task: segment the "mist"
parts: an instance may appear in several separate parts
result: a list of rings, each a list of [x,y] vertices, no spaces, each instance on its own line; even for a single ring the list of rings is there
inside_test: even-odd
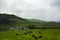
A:
[[[13,14],[23,18],[34,19],[36,19],[48,21],[53,21],[60,22],[60,0],[0,0],[0,13],[4,13]]]

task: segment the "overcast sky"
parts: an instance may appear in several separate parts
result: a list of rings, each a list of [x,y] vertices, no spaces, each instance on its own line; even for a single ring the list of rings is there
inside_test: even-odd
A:
[[[5,12],[10,14],[14,14],[20,17],[25,18],[30,18],[43,20],[50,21],[60,21],[60,0],[0,0],[0,12],[4,13]]]

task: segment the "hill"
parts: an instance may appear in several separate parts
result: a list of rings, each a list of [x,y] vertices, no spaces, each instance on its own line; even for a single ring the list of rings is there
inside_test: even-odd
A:
[[[18,26],[16,27],[21,26],[21,24],[25,24],[25,20],[24,22],[25,19],[21,18],[11,14],[0,14],[0,30],[8,30],[8,28],[13,27],[14,27]],[[6,28],[7,29],[5,29],[5,28]]]
[[[26,27],[39,29],[44,27],[45,28],[60,28],[60,22],[55,22],[51,21],[53,22],[48,22],[40,20],[34,19],[27,19],[19,17],[15,15],[9,14],[0,14],[0,31],[3,30],[10,30],[8,29],[12,27],[13,28],[17,28]]]
[[[0,30],[8,30],[10,28],[17,28],[26,27],[28,25],[34,25],[36,23],[34,22],[33,22],[27,19],[19,17],[15,15],[11,14],[0,14]]]

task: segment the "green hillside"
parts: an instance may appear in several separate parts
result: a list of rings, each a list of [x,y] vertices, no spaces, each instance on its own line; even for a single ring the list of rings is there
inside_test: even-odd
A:
[[[60,28],[60,22],[46,22],[41,20],[33,19],[27,19],[19,17],[15,15],[9,14],[0,14],[0,31],[3,30],[10,30],[8,29],[12,27],[15,28],[19,28],[23,27],[24,28],[25,27],[34,29],[47,28]]]
[[[31,21],[30,21],[27,19],[22,18],[15,15],[9,14],[0,14],[0,30],[8,30],[10,28],[15,28],[26,27],[28,25],[33,25],[35,23]]]
[[[21,24],[25,24],[25,23],[24,19],[21,18],[14,15],[6,14],[0,14],[0,30],[8,30],[8,28],[13,27],[17,27],[21,25]]]

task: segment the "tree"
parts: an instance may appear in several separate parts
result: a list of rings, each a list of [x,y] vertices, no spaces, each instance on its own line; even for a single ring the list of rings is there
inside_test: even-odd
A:
[[[36,28],[35,25],[28,25],[26,26],[30,29],[35,29]]]

